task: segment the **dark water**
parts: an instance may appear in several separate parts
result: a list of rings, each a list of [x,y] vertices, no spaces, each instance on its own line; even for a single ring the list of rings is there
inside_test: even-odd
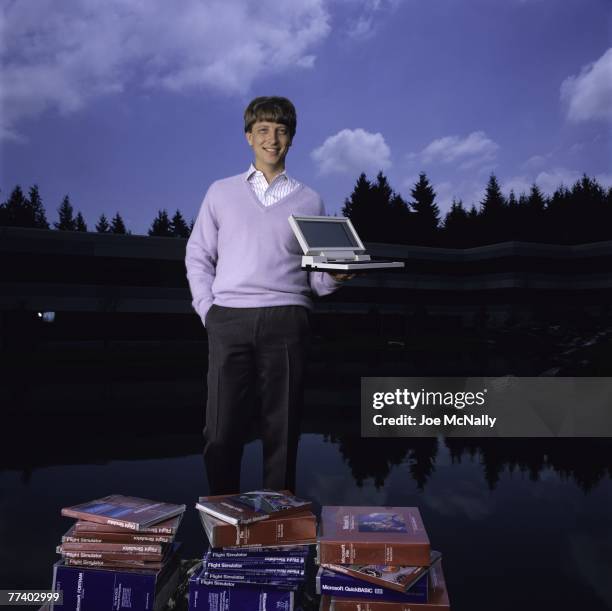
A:
[[[612,608],[612,442],[588,440],[491,440],[488,446],[472,441],[433,439],[414,442],[399,440],[361,440],[358,434],[311,432],[302,434],[299,449],[297,494],[313,499],[318,504],[389,505],[419,506],[434,547],[442,551],[453,610],[574,609],[604,610]],[[54,548],[71,521],[58,515],[61,507],[115,492],[185,503],[191,508],[197,496],[207,492],[197,434],[175,433],[158,436],[140,433],[137,427],[113,433],[112,427],[100,427],[100,432],[83,434],[67,423],[48,423],[49,438],[43,434],[29,440],[23,430],[12,430],[11,452],[3,451],[0,475],[0,587],[50,588]],[[200,557],[207,545],[194,509],[188,510],[179,532],[184,558]],[[261,445],[256,439],[247,445],[243,465],[243,489],[260,487]],[[356,409],[344,407],[345,429],[357,418]],[[32,460],[25,471],[14,463],[29,455]],[[309,428],[325,428],[327,419],[320,419]],[[197,429],[198,414],[191,412]],[[86,459],[89,448],[93,459]]]
[[[420,351],[388,353],[388,347],[369,351],[364,359],[350,347],[316,360],[308,390],[298,456],[297,493],[321,505],[400,505],[419,506],[434,549],[441,550],[453,611],[554,610],[612,610],[612,440],[520,439],[361,439],[359,433],[359,376],[364,375],[441,375],[441,362],[446,363],[443,374],[533,375],[564,364],[556,355],[568,354],[536,337],[537,346],[513,339],[512,349],[485,348],[451,342],[425,343]],[[187,504],[189,508],[178,535],[184,558],[200,558],[207,544],[193,505],[198,496],[208,493],[200,451],[205,363],[177,348],[172,355],[165,346],[162,358],[134,358],[123,347],[117,358],[102,354],[99,360],[41,352],[1,364],[5,377],[0,386],[2,411],[0,453],[0,588],[49,588],[56,547],[71,521],[60,516],[60,508],[115,492]],[[261,446],[255,435],[244,451],[242,486],[245,490],[261,486]],[[597,362],[604,364],[590,371],[605,376],[612,352],[608,346]],[[582,351],[571,363],[583,363],[586,358]],[[440,361],[441,346],[446,346],[446,361]],[[328,381],[330,368],[336,377],[333,385]]]

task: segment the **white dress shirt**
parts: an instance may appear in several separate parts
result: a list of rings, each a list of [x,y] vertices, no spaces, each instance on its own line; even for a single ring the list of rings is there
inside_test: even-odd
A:
[[[269,206],[277,202],[288,195],[301,185],[300,183],[291,177],[284,171],[278,174],[269,185],[262,171],[257,170],[252,163],[246,174],[246,179],[258,200],[265,206]]]

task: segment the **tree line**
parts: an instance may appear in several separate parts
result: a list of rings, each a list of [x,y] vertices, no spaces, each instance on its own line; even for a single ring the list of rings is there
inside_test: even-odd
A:
[[[45,229],[51,229],[37,184],[33,185],[26,196],[18,184],[13,190],[7,200],[0,204],[0,226],[27,227]],[[193,226],[193,221],[188,225],[179,209],[170,219],[167,210],[159,210],[148,231],[148,235],[152,236],[188,238]],[[55,230],[85,232],[90,231],[82,213],[78,210],[76,213],[68,195],[65,195],[58,209],[58,220],[52,224]],[[94,231],[98,233],[131,234],[119,212],[110,219],[103,212],[94,226]]]
[[[496,176],[490,175],[482,201],[467,208],[461,200],[454,200],[443,219],[437,201],[437,194],[424,171],[410,191],[411,198],[407,201],[391,187],[386,176],[380,171],[374,180],[369,180],[364,172],[360,175],[350,196],[345,201],[341,212],[352,221],[364,241],[462,248],[513,240],[565,244],[593,242],[612,239],[612,188],[606,189],[585,174],[569,188],[562,185],[549,197],[534,183],[528,193],[503,195]],[[38,187],[33,185],[26,196],[17,185],[6,201],[0,204],[0,226],[34,227],[50,229]],[[147,235],[154,236],[188,238],[193,227],[193,220],[188,224],[178,208],[172,217],[162,208],[152,222]],[[58,220],[52,224],[54,229],[67,231],[90,231],[81,211],[76,212],[67,194],[58,208]],[[102,213],[95,225],[95,231],[100,233],[130,234],[118,211],[110,220]]]
[[[535,183],[528,192],[518,196],[512,191],[505,198],[494,173],[489,178],[483,198],[478,207],[473,203],[468,210],[461,200],[454,200],[443,220],[436,199],[436,193],[425,173],[421,173],[410,192],[411,198],[408,202],[392,189],[385,175],[380,171],[375,180],[369,181],[363,172],[358,179],[352,193],[345,201],[342,211],[345,216],[349,217],[363,239],[367,241],[452,247],[469,247],[505,241],[526,241],[565,244],[584,243],[612,239],[612,188],[604,189],[596,179],[584,175],[569,188],[562,185],[548,198]]]

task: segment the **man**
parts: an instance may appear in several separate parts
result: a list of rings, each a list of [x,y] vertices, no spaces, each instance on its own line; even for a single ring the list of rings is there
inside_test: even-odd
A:
[[[255,394],[259,395],[261,406],[261,431],[264,459],[264,487],[274,489],[294,489],[296,459],[306,351],[309,340],[308,310],[312,308],[311,294],[324,295],[333,292],[348,276],[340,274],[310,273],[301,270],[301,251],[288,222],[289,215],[323,215],[324,208],[320,195],[286,174],[285,161],[296,130],[296,109],[288,99],[280,97],[258,97],[250,103],[244,113],[246,139],[254,154],[254,161],[246,173],[214,182],[206,194],[187,246],[186,266],[194,307],[207,329],[209,346],[208,390],[204,454],[211,495],[239,492],[240,468],[245,435],[251,421]]]

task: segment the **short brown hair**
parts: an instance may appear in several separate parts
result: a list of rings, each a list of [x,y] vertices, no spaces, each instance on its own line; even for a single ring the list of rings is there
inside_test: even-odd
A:
[[[255,121],[268,121],[282,124],[288,127],[291,139],[295,135],[297,122],[296,112],[293,103],[288,99],[284,97],[272,96],[264,96],[253,99],[247,107],[244,113],[245,132],[250,132]]]

